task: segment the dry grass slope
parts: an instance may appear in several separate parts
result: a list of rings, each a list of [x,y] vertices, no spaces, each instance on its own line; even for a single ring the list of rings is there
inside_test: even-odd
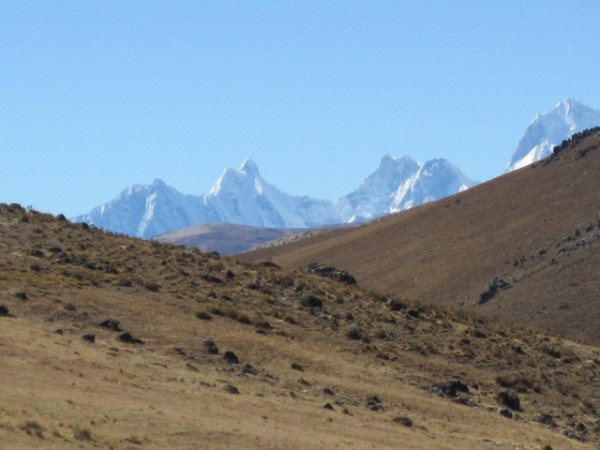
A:
[[[243,448],[266,449],[396,448],[491,449],[592,448],[599,445],[600,352],[598,348],[525,329],[510,328],[471,314],[389,298],[317,275],[287,272],[272,264],[251,265],[193,250],[106,233],[12,205],[0,205],[0,399],[0,448],[152,448]],[[507,394],[497,395],[503,388],[518,396],[519,404]]]
[[[555,156],[488,182],[446,199],[393,215],[353,230],[341,230],[287,245],[260,250],[238,256],[243,261],[272,260],[289,271],[313,262],[327,263],[348,270],[362,287],[426,303],[466,308],[507,324],[532,325],[544,330],[598,344],[600,340],[599,268],[600,264],[600,128],[574,136],[558,148]],[[497,289],[488,290],[498,277]],[[502,281],[507,284],[507,289],[498,288]]]

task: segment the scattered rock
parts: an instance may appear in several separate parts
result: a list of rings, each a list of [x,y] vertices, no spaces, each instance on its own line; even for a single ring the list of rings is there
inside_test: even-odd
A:
[[[467,406],[476,406],[476,403],[472,401],[469,397],[462,395],[458,395],[453,401],[455,403]]]
[[[544,414],[542,413],[537,415],[531,420],[548,426],[551,428],[556,428],[556,424],[554,421],[552,416],[548,414]]]
[[[300,299],[300,304],[305,307],[314,308],[322,308],[323,304],[323,301],[316,296],[312,294],[303,294]]]
[[[94,343],[95,341],[95,335],[93,334],[86,334],[82,336],[83,340],[87,342]]]
[[[119,335],[119,340],[125,343],[136,344],[143,344],[143,342],[141,339],[133,337],[129,332],[123,332],[123,333]]]
[[[222,280],[219,278],[209,274],[204,274],[200,276],[203,280],[208,282],[211,283],[219,284],[223,284],[223,280]]]
[[[518,267],[523,266],[526,260],[524,256],[522,256],[519,258],[514,260],[513,265],[514,267]]]
[[[332,279],[333,280],[352,285],[357,283],[356,282],[355,278],[350,275],[345,270],[323,264],[316,263],[312,263],[302,269],[303,272],[308,273],[314,274]]]
[[[403,303],[395,299],[391,298],[389,299],[388,299],[386,303],[388,308],[393,311],[399,311],[405,309],[406,309],[406,305]]]
[[[369,410],[374,411],[381,411],[384,409],[381,400],[378,396],[370,396],[366,398],[366,406]]]
[[[407,417],[403,416],[398,416],[394,418],[393,421],[394,422],[407,427],[411,427],[413,423],[412,424],[412,420]]]
[[[64,334],[62,329],[57,329],[53,332],[56,334],[62,335]]]
[[[277,270],[281,270],[281,267],[271,261],[263,261],[258,264],[258,265],[263,267],[272,269]]]
[[[26,301],[28,298],[26,293],[22,291],[18,290],[14,290],[12,293],[15,298],[19,300]]]
[[[223,359],[227,362],[231,363],[235,363],[235,364],[239,363],[239,359],[235,353],[231,351],[225,351],[225,352],[223,355]]]
[[[519,396],[513,391],[509,389],[501,389],[496,396],[496,401],[500,404],[505,406],[513,410],[520,411],[521,409]]]
[[[323,389],[323,394],[326,395],[330,396],[334,396],[335,394],[332,389],[326,387],[326,388]]]
[[[225,278],[228,280],[232,280],[235,276],[235,274],[230,270],[226,270],[224,273]]]
[[[203,344],[204,346],[204,350],[209,354],[218,354],[219,352],[218,348],[213,340],[205,340]],[[237,356],[236,358],[236,363],[237,361]]]
[[[503,416],[509,418],[513,418],[513,413],[508,408],[504,407],[500,407],[499,409],[498,407],[498,413]]]
[[[307,380],[303,378],[299,378],[298,381],[298,382],[304,386],[311,386],[311,383],[307,381]]]
[[[241,370],[242,373],[248,375],[256,375],[257,373],[257,371],[252,365],[248,364],[244,364],[244,365]]]
[[[291,368],[294,370],[300,371],[304,371],[303,367],[301,365],[294,362],[291,364]]]
[[[117,332],[118,332],[122,331],[119,326],[119,321],[114,319],[109,318],[104,320],[98,325],[98,326]]]
[[[558,350],[554,348],[550,347],[544,347],[542,350],[543,352],[552,357],[559,359],[561,358],[561,352]]]
[[[9,315],[9,311],[8,309],[5,305],[1,305],[0,303],[0,316],[7,316]]]
[[[45,256],[43,252],[41,250],[37,249],[31,251],[31,256],[39,258],[41,258]]]
[[[417,308],[412,308],[407,310],[407,315],[410,317],[417,318],[421,315],[423,311],[421,309]]]
[[[503,290],[510,289],[511,285],[503,280],[503,279],[497,276],[488,286],[487,290],[480,294],[479,304],[483,304],[487,302],[493,298],[496,294]]]
[[[581,441],[581,437],[569,430],[563,430],[562,434],[567,437],[574,440]]]
[[[362,333],[357,329],[353,328],[346,333],[346,337],[349,339],[354,340],[361,340],[362,338]]]
[[[460,392],[468,394],[469,393],[469,389],[467,385],[458,379],[454,378],[445,383],[438,383],[433,386],[432,392],[440,396],[445,397],[456,397],[459,391]]]
[[[325,403],[322,407],[324,409],[325,409],[333,411],[334,409],[334,407],[328,402],[329,403]]]
[[[212,320],[212,317],[208,312],[204,311],[199,311],[195,313],[195,315],[198,319],[207,321]]]
[[[227,392],[231,394],[238,394],[240,393],[238,388],[230,384],[226,384],[223,389]]]

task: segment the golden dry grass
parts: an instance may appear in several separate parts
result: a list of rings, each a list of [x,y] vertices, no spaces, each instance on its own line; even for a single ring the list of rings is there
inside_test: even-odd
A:
[[[598,348],[527,330],[508,328],[469,314],[413,304],[392,312],[385,297],[313,275],[286,272],[270,266],[255,266],[191,250],[108,234],[13,206],[0,206],[0,302],[11,314],[0,318],[0,448],[254,448],[258,449],[371,448],[475,448],[492,449],[591,448],[599,444],[598,413],[600,356]],[[519,391],[522,408],[512,420],[497,414],[498,375]],[[432,386],[456,376],[469,386],[469,393],[447,399],[432,393]],[[118,332],[97,326],[107,318],[118,320],[120,328],[143,341],[143,345],[121,342]],[[300,298],[308,292],[323,301],[323,308],[303,307]],[[555,430],[532,420],[541,412],[552,416],[557,425]],[[367,396],[379,396],[383,410],[373,412],[366,407]],[[212,339],[219,348],[218,356],[205,352],[204,340]],[[240,363],[225,362],[224,351],[234,351]],[[398,415],[410,418],[411,428],[393,421]],[[226,385],[236,386],[240,394],[225,392]],[[350,330],[359,334],[362,339],[348,339]],[[82,338],[94,334],[94,343]],[[334,410],[322,408],[328,402]]]

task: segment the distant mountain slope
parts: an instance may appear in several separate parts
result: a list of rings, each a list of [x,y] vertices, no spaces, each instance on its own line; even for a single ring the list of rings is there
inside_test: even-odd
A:
[[[507,171],[511,171],[525,166],[551,155],[552,148],[575,133],[600,125],[600,110],[589,107],[573,99],[568,99],[557,104],[554,109],[542,114],[538,114],[526,130],[515,151],[508,166]]]
[[[153,239],[161,242],[198,248],[203,251],[215,251],[225,256],[243,252],[257,246],[265,243],[299,234],[306,230],[305,228],[272,228],[256,227],[227,223],[213,223],[197,225],[157,236]]]
[[[91,212],[74,218],[74,222],[85,222],[103,229],[144,238],[149,238],[172,231],[200,224],[213,223],[229,223],[256,227],[277,228],[310,228],[343,223],[364,221],[446,196],[464,189],[477,183],[468,179],[454,166],[446,160],[438,159],[421,164],[407,157],[397,158],[385,156],[377,171],[370,175],[357,190],[344,197],[334,201],[286,194],[261,178],[257,165],[251,160],[246,160],[238,171],[226,169],[207,195],[184,195],[160,180],[156,180],[150,185],[136,185],[123,190],[116,199],[95,208]]]
[[[481,312],[511,324],[532,325],[555,332],[600,343],[600,304],[598,297],[600,282],[597,269],[600,265],[600,127],[574,136],[572,140],[561,146],[559,154],[526,170],[514,171],[451,197],[378,220],[351,230],[340,230],[282,246],[262,249],[237,256],[244,261],[272,260],[286,269],[295,269],[313,261],[345,268],[364,287],[423,302],[451,305]]]

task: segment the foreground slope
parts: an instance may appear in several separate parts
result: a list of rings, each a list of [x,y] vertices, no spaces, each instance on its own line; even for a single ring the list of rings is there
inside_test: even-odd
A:
[[[382,219],[353,230],[342,230],[284,246],[265,249],[239,256],[244,260],[260,260],[271,259],[286,268],[294,268],[316,261],[344,267],[365,287],[424,302],[464,307],[513,324],[533,325],[559,333],[600,343],[600,312],[598,268],[600,261],[600,129],[577,135],[561,147],[557,156],[500,177],[449,198]],[[498,276],[496,296],[485,294]]]
[[[0,350],[3,358],[0,373],[0,448],[250,448],[263,449],[398,448],[473,448],[488,449],[592,448],[600,443],[599,413],[599,349],[529,331],[498,326],[485,319],[428,307],[418,307],[361,290],[355,286],[308,273],[286,273],[270,263],[254,266],[191,250],[104,233],[14,206],[0,206]],[[520,402],[502,391],[502,386],[515,392]],[[500,403],[508,404],[499,415],[497,395],[501,391]]]

